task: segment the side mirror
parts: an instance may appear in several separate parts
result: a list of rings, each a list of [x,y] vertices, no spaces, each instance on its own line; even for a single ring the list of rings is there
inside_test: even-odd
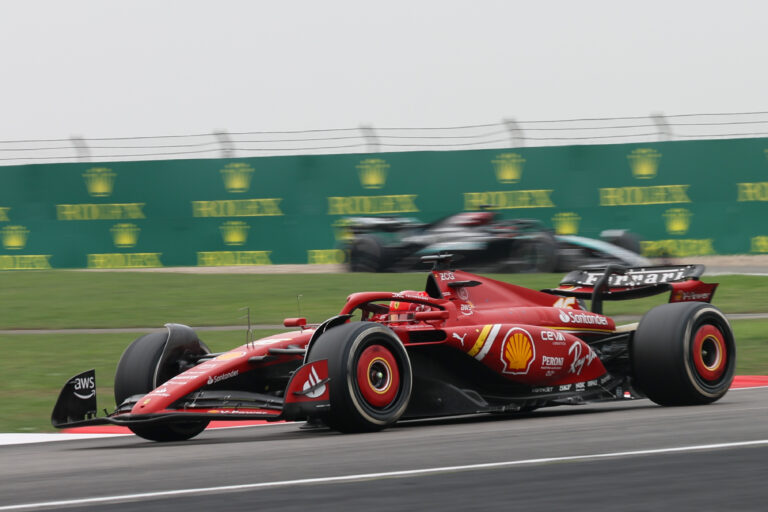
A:
[[[286,327],[298,327],[303,328],[307,322],[306,318],[299,317],[299,318],[294,317],[290,318],[285,318],[282,324]]]
[[[449,312],[446,310],[436,310],[432,311],[414,312],[414,320],[420,321],[443,320],[447,319],[449,316]]]

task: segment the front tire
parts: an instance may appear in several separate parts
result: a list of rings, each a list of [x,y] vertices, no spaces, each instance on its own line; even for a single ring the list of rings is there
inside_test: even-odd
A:
[[[632,344],[632,363],[637,386],[646,396],[656,403],[669,406],[706,404],[718,400],[727,392],[734,377],[736,361],[736,353],[734,336],[727,319],[719,309],[707,303],[683,303],[665,304],[652,309],[641,319]]]
[[[115,400],[118,406],[126,399],[134,395],[142,395],[148,393],[176,374],[180,373],[179,368],[173,369],[173,362],[169,361],[164,368],[158,368],[168,337],[168,332],[158,332],[145,335],[137,339],[128,346],[122,355],[116,370],[114,390]],[[154,441],[179,441],[189,439],[197,435],[207,427],[209,421],[204,420],[170,424],[154,424],[130,426],[131,431],[142,438]]]
[[[330,410],[324,420],[331,428],[343,432],[356,432],[380,430],[394,424],[404,413],[409,403],[412,387],[412,371],[408,355],[402,343],[391,330],[379,324],[366,322],[354,322],[335,327],[323,334],[313,345],[307,360],[311,362],[326,359],[328,363],[329,377]]]

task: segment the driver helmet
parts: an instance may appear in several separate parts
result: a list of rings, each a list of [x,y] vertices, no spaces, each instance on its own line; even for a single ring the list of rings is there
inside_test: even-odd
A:
[[[428,310],[429,306],[406,301],[391,301],[389,307],[389,321],[395,323],[404,323],[413,321],[413,316],[415,312]],[[428,298],[428,294],[424,291],[405,290],[399,294],[408,297],[419,297]]]

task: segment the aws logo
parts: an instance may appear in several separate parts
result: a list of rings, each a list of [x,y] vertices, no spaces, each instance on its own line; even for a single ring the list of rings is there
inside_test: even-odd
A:
[[[496,177],[498,182],[504,184],[513,184],[519,182],[522,176],[523,167],[526,160],[520,155],[515,153],[505,153],[499,155],[492,162],[495,168]]]
[[[231,193],[243,193],[248,191],[251,184],[251,180],[254,169],[249,165],[245,163],[230,163],[220,170],[224,183],[225,189]]]
[[[515,327],[509,330],[505,339],[501,356],[501,360],[504,365],[503,373],[512,374],[527,374],[535,357],[535,347],[531,335],[524,329]]]
[[[129,248],[134,247],[137,243],[140,231],[140,228],[134,224],[130,223],[120,223],[115,225],[110,229],[113,239],[114,245],[119,248]]]
[[[664,215],[667,233],[675,235],[681,235],[686,234],[690,226],[690,221],[692,214],[689,210],[682,208],[673,208],[665,211]]]
[[[633,176],[637,179],[649,179],[653,178],[657,175],[658,167],[662,154],[655,150],[650,148],[640,148],[633,151],[627,156]]]
[[[220,226],[220,230],[224,244],[230,246],[240,246],[245,244],[247,240],[249,225],[242,221],[227,221]]]
[[[10,250],[22,250],[26,245],[29,233],[29,231],[26,227],[17,225],[4,226],[0,232],[4,248]]]
[[[579,225],[581,218],[579,215],[573,212],[559,212],[552,219],[557,235],[575,235],[578,233]]]
[[[112,194],[117,173],[108,168],[90,168],[82,175],[85,181],[87,190],[90,196],[95,197],[108,197]]]
[[[362,160],[357,166],[359,177],[362,187],[368,189],[380,189],[386,184],[387,172],[390,166],[385,160],[376,158]]]

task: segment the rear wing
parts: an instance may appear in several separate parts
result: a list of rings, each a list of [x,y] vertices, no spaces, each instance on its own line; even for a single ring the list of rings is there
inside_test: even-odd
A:
[[[627,268],[614,265],[598,268],[585,268],[572,271],[562,279],[558,288],[542,290],[548,293],[562,296],[593,300],[592,311],[596,310],[596,300],[599,306],[603,300],[626,300],[640,298],[670,291],[669,302],[710,302],[719,283],[705,283],[699,280],[705,269],[703,264],[675,266],[659,266]]]

